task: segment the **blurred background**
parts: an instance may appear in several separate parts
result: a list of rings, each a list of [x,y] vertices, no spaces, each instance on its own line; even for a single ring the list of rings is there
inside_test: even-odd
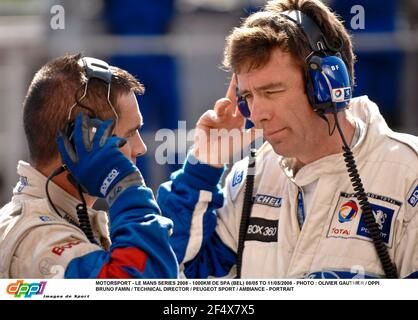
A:
[[[169,173],[179,166],[156,164],[155,152],[160,142],[155,142],[155,132],[161,128],[177,129],[179,120],[187,121],[187,130],[193,129],[198,117],[225,93],[229,80],[229,75],[220,69],[225,38],[233,26],[238,24],[242,18],[264,5],[264,0],[57,0],[0,0],[0,194],[0,207],[8,201],[17,180],[16,165],[19,158],[28,161],[27,149],[22,124],[22,104],[26,91],[35,72],[49,60],[63,54],[81,52],[88,56],[93,56],[125,69],[136,76],[146,87],[146,95],[139,98],[140,108],[146,122],[141,133],[148,147],[148,154],[138,160],[138,164],[147,182],[155,191],[160,183],[168,179]],[[353,35],[355,50],[358,57],[356,68],[357,86],[354,91],[355,96],[366,94],[377,103],[392,129],[418,135],[418,0],[335,0],[326,2],[345,20],[345,26]],[[359,5],[364,9],[364,23],[358,19]],[[59,19],[60,9],[64,9],[64,20]]]

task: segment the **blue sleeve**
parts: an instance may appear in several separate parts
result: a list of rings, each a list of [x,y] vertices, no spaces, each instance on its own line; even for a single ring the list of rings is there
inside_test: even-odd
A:
[[[196,257],[190,261],[185,263],[184,268],[184,273],[187,278],[208,278],[208,276],[223,277],[227,275],[236,263],[236,253],[224,244],[216,232],[215,232],[211,238],[202,248]]]
[[[145,187],[132,186],[125,190],[115,201],[109,210],[110,226],[110,236],[112,243],[109,251],[99,250],[74,259],[68,264],[65,273],[65,278],[176,278],[178,274],[178,264],[174,253],[169,243],[169,233],[172,226],[172,221],[160,215],[158,206],[153,197],[152,191]]]
[[[174,251],[179,262],[184,264],[185,276],[193,278],[204,278],[210,276],[223,276],[229,273],[236,260],[236,255],[229,247],[225,245],[215,231],[217,223],[217,210],[223,206],[224,198],[219,182],[224,171],[224,168],[217,168],[198,162],[190,153],[183,168],[173,173],[170,181],[162,184],[157,192],[157,200],[164,216],[172,219],[174,223],[173,234],[170,240]]]
[[[407,279],[418,279],[418,271],[416,271],[410,274],[405,277]]]

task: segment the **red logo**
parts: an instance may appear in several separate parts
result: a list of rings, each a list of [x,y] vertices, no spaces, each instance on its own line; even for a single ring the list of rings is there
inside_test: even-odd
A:
[[[61,246],[57,246],[52,248],[52,252],[60,257],[65,250],[66,249],[70,249],[75,246],[81,243],[83,241],[79,240],[75,240],[77,241],[72,241],[65,244]]]
[[[346,229],[341,228],[337,228],[333,227],[332,230],[332,234],[335,235],[346,235],[346,236],[350,235],[350,231]]]

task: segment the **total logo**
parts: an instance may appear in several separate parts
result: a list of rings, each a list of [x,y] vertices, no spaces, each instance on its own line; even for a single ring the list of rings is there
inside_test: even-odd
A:
[[[351,200],[349,201],[344,203],[341,207],[338,214],[338,222],[343,223],[351,221],[357,216],[358,211],[358,207],[355,201]]]
[[[337,88],[332,90],[332,101],[335,102],[343,102],[351,99],[351,88],[349,87],[345,87],[343,88]]]
[[[342,94],[342,90],[341,89],[337,89],[335,92],[335,96],[336,98],[340,98]]]
[[[334,227],[331,229],[332,235],[349,236],[351,234],[350,230],[342,228],[338,228]]]
[[[23,296],[25,298],[30,298],[34,295],[39,295],[43,294],[44,291],[46,286],[47,281],[43,281],[36,283],[24,283],[24,280],[19,280],[16,282],[8,285],[6,290],[8,294],[13,295],[15,296],[13,297],[19,298]]]

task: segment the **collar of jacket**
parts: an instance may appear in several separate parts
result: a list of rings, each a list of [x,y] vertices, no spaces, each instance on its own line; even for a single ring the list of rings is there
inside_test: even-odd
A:
[[[355,145],[352,149],[356,162],[357,166],[361,165],[367,158],[373,148],[377,148],[391,132],[384,119],[380,113],[377,105],[366,96],[362,96],[353,99],[347,111],[355,118],[359,119],[364,125],[360,133],[360,137]],[[277,156],[279,164],[288,178],[297,185],[302,187],[311,183],[324,175],[336,174],[340,174],[347,171],[342,152],[337,154],[331,154],[306,165],[301,168],[294,174],[296,167],[296,159]]]
[[[13,191],[13,198],[17,200],[20,198],[24,199],[28,197],[40,198],[46,198],[45,189],[45,185],[47,178],[28,163],[23,161],[18,161],[17,172],[19,176],[19,180]],[[52,200],[64,219],[74,221],[77,225],[79,223],[75,208],[81,201],[72,196],[57,185],[52,181],[49,182],[49,193]],[[88,214],[91,221],[98,219],[107,219],[106,215],[103,212],[88,208]],[[51,213],[56,214],[51,206],[50,205]]]

